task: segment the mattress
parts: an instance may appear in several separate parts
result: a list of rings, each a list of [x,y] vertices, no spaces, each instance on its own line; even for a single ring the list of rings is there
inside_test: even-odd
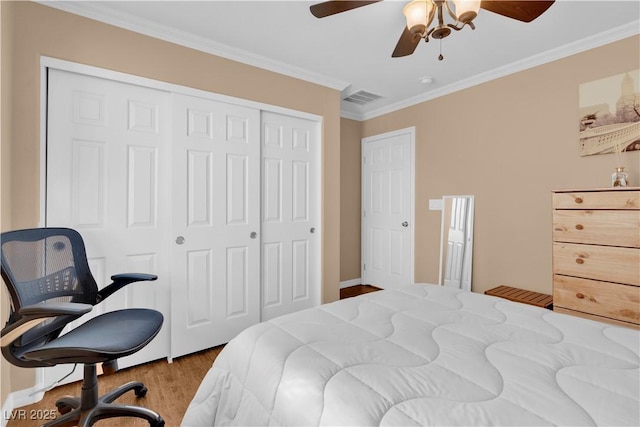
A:
[[[416,284],[395,289],[370,293],[280,317],[251,327],[241,333],[224,348],[203,380],[184,417],[182,425],[188,427],[219,425],[329,425],[350,426],[393,425],[397,426],[428,425],[560,425],[567,426],[612,425],[640,426],[640,332],[554,312],[485,295],[425,284]]]

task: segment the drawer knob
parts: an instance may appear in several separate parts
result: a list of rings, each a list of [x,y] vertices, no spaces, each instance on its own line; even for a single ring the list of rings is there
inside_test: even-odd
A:
[[[576,224],[575,227],[577,230],[583,230],[584,228],[585,227],[581,224]]]
[[[574,199],[575,203],[580,204],[584,201],[583,200],[581,197],[577,197]]]
[[[584,263],[584,259],[580,258],[577,258],[576,261],[577,264],[582,264]]]
[[[580,293],[576,293],[576,297],[579,299],[583,299],[585,297],[584,294]]]

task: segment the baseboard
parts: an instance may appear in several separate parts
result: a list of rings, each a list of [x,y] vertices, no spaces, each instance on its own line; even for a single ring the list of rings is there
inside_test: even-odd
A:
[[[353,286],[359,285],[363,282],[361,282],[361,278],[357,278],[355,279],[348,280],[346,281],[340,282],[340,289],[342,289]]]
[[[34,387],[32,388],[13,392],[8,395],[2,406],[2,413],[0,419],[0,427],[6,427],[9,420],[16,419],[32,419],[28,413],[22,410],[15,408],[20,408],[24,406],[38,402],[44,397],[44,391],[38,391],[38,388]]]

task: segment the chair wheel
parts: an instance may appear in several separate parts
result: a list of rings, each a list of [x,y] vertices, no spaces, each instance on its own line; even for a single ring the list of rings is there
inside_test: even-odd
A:
[[[144,397],[146,394],[148,390],[147,387],[142,387],[142,388],[134,390],[135,395],[138,397]]]

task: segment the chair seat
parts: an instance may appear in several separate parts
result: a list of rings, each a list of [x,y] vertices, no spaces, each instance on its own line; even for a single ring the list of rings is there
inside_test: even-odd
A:
[[[64,335],[36,349],[26,352],[23,356],[24,358],[48,363],[52,365],[64,363],[100,363],[120,358],[134,353],[142,348],[154,338],[161,329],[163,321],[163,316],[160,312],[149,309],[125,309],[102,314],[88,321]]]

